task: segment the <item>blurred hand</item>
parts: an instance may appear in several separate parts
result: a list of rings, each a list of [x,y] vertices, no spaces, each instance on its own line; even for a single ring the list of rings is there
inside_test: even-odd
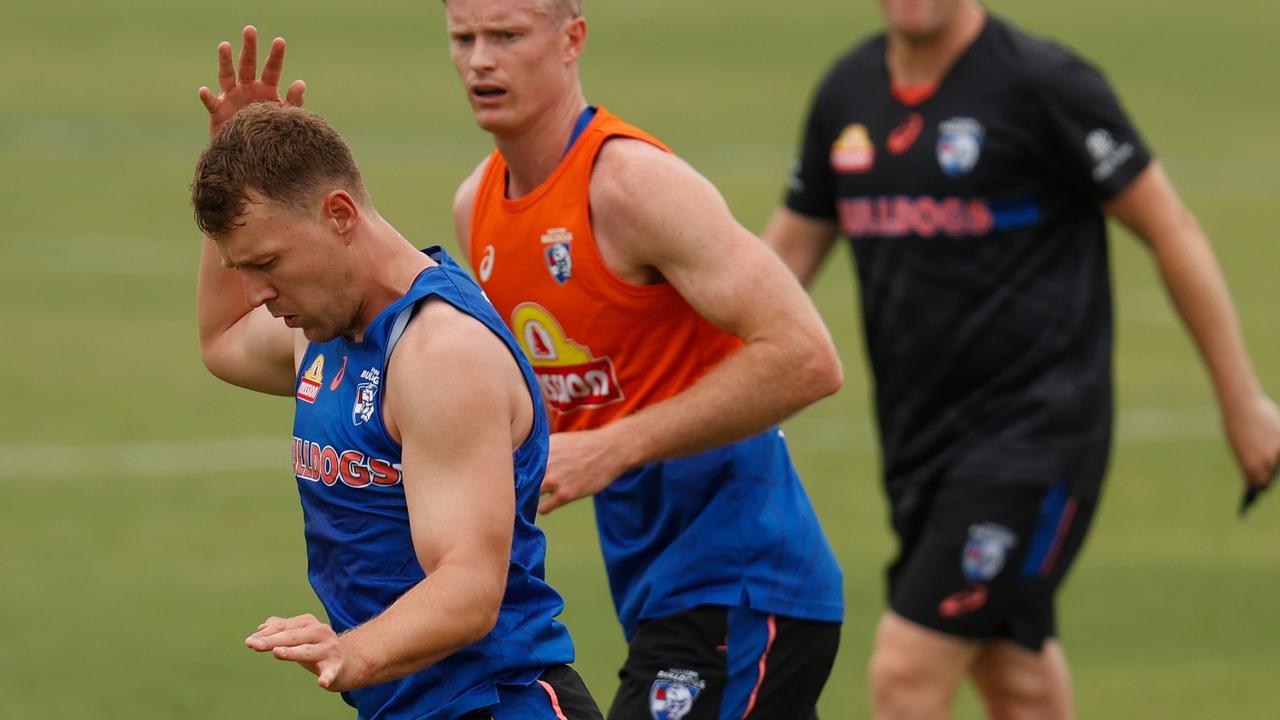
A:
[[[264,66],[261,78],[257,78],[257,30],[253,25],[244,27],[238,74],[232,64],[232,44],[224,41],[218,45],[218,77],[221,93],[217,96],[207,87],[200,87],[198,95],[210,115],[210,137],[214,136],[224,123],[246,106],[259,102],[281,103],[278,87],[284,63],[285,43],[283,38],[275,37]],[[301,80],[296,80],[289,86],[283,104],[301,107],[306,86]]]
[[[260,625],[255,633],[246,638],[245,645],[259,652],[272,652],[277,659],[295,662],[317,676],[319,687],[335,692],[345,691],[359,686],[358,679],[359,663],[345,654],[343,646],[338,636],[329,625],[321,622],[310,613],[288,618],[270,617]]]
[[[1264,484],[1274,473],[1280,460],[1280,410],[1269,397],[1259,394],[1228,410],[1224,409],[1224,422],[1230,443],[1247,485],[1256,486]]]
[[[602,430],[555,433],[551,435],[547,470],[541,489],[544,496],[537,509],[544,514],[575,500],[598,493],[611,483],[627,469],[617,458],[613,444]]]

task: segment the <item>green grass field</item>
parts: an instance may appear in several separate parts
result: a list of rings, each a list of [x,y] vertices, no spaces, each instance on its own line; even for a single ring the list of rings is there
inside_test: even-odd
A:
[[[473,124],[448,62],[440,4],[395,0],[364,7],[324,0],[216,4],[143,0],[108,4],[75,1],[8,6],[0,32],[0,208],[0,303],[7,348],[0,358],[0,718],[347,718],[353,713],[303,671],[247,651],[241,641],[267,615],[320,611],[306,580],[297,495],[288,470],[290,403],[233,389],[206,375],[196,350],[193,299],[198,240],[187,203],[187,184],[207,128],[195,88],[214,83],[214,46],[249,22],[291,41],[285,76],[309,80],[308,106],[326,115],[350,141],[381,212],[417,244],[452,243],[449,203],[456,184],[491,146]],[[1280,641],[1280,498],[1269,498],[1246,523],[1235,519],[1238,485],[1201,364],[1169,307],[1145,251],[1128,236],[1114,237],[1120,420],[1110,483],[1090,543],[1060,598],[1062,629],[1083,718],[1277,718]],[[1219,249],[1263,381],[1280,394],[1280,327],[1275,320],[1280,250],[1270,226],[1280,193],[1274,41],[1280,6],[1259,0],[1232,3],[991,0],[994,9],[1040,33],[1059,37],[1103,66]],[[721,187],[744,224],[759,230],[779,197],[808,94],[829,61],[877,22],[871,0],[776,3],[719,0],[588,1],[591,35],[583,71],[588,97],[662,137]],[[882,567],[891,553],[847,257],[842,252],[821,276],[815,294],[846,360],[847,387],[787,424],[794,454],[845,568],[848,610],[841,654],[820,708],[826,718],[866,718],[865,661],[883,593]],[[624,648],[607,594],[588,503],[549,516],[549,576],[568,599],[565,616],[579,645],[579,668],[603,705],[611,698]],[[967,691],[957,716],[980,717]]]

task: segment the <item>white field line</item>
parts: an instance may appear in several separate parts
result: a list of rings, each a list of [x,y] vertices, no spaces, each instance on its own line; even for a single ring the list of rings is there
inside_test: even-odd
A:
[[[278,470],[287,474],[291,460],[291,446],[288,436],[273,437],[224,438],[175,442],[128,442],[124,443],[0,445],[0,480],[41,478],[98,477],[167,477]],[[1118,413],[1117,445],[1144,445],[1213,437],[1221,432],[1215,408],[1206,406],[1177,408],[1132,408]],[[852,434],[865,434],[869,446],[871,426],[857,421],[849,429]]]
[[[283,473],[287,473],[291,462],[291,440],[286,436],[168,442],[136,442],[114,443],[0,445],[0,480],[12,479],[90,477],[163,477],[218,474],[278,469]]]

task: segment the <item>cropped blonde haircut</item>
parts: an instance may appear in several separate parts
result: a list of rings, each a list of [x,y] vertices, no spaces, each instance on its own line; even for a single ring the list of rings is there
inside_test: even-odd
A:
[[[562,21],[572,19],[582,15],[582,8],[583,0],[541,0],[543,5],[545,6],[555,19]]]
[[[539,0],[539,4],[543,6],[553,20],[561,22],[582,16],[582,10],[583,0]],[[442,4],[447,5],[448,0],[442,0]]]

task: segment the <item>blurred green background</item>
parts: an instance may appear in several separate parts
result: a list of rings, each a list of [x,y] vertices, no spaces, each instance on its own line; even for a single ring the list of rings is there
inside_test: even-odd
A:
[[[285,77],[309,80],[308,103],[347,136],[381,212],[417,244],[453,243],[449,203],[456,185],[492,145],[473,124],[448,58],[439,2],[191,2],[10,3],[0,28],[0,310],[7,346],[0,365],[0,718],[348,718],[354,714],[300,669],[247,651],[241,641],[266,615],[320,611],[306,581],[299,509],[289,467],[290,403],[224,386],[203,371],[196,345],[193,302],[198,243],[187,202],[187,184],[207,129],[195,88],[215,84],[214,46],[250,22],[290,41]],[[1280,664],[1280,499],[1270,498],[1243,524],[1234,515],[1239,488],[1202,367],[1165,299],[1145,249],[1119,232],[1113,240],[1118,314],[1119,429],[1109,486],[1089,544],[1060,599],[1062,633],[1073,667],[1079,714],[1086,718],[1275,718]],[[1061,39],[1103,66],[1216,245],[1230,282],[1259,374],[1280,393],[1280,327],[1275,320],[1280,252],[1271,226],[1280,195],[1280,128],[1274,36],[1280,5],[1262,0],[1223,3],[994,0],[990,7],[1034,31]],[[588,97],[663,138],[720,187],[744,224],[759,230],[779,197],[811,89],[831,59],[878,23],[872,0],[589,2],[590,41],[582,72]],[[820,708],[826,718],[867,718],[865,663],[883,594],[882,569],[891,552],[847,256],[841,253],[822,274],[814,293],[846,358],[847,387],[786,425],[797,462],[845,568],[848,610],[841,654]],[[579,668],[603,706],[611,699],[624,646],[608,599],[588,502],[547,517],[550,577],[568,599],[565,615],[579,645]],[[966,690],[957,716],[979,717],[973,694]]]

